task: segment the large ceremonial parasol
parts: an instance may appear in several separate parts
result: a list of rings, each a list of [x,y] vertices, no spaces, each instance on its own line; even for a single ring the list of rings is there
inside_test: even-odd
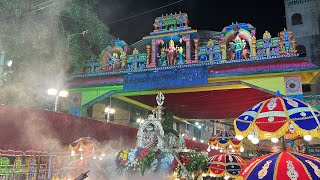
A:
[[[310,156],[304,154],[282,151],[281,152],[265,155],[254,159],[249,162],[242,170],[236,179],[237,180],[273,180],[303,180],[320,179],[320,159]]]
[[[212,157],[208,160],[207,171],[207,175],[209,175],[215,177],[223,177],[224,175],[225,179],[228,179],[230,177],[234,178],[235,177],[240,173],[241,169],[245,166],[246,162],[240,157],[235,155],[227,154],[219,154],[221,155],[216,155]]]
[[[311,140],[312,137],[320,137],[319,127],[320,127],[319,119],[320,113],[315,109],[308,104],[297,99],[285,97],[280,97],[278,96],[264,101],[259,103],[251,108],[247,111],[242,114],[234,121],[234,125],[237,136],[236,138],[240,140],[247,136],[254,144],[258,144],[259,140],[267,139],[271,139],[272,142],[277,142],[279,137],[285,136],[289,136],[293,137],[297,135],[303,136],[306,141]]]
[[[221,153],[222,153],[224,148],[226,148],[230,152],[234,153],[235,152],[243,152],[244,150],[243,145],[242,147],[242,142],[238,140],[235,138],[235,134],[227,132],[225,129],[224,131],[214,136],[209,139],[209,144],[208,151],[211,149],[219,150],[219,148]]]

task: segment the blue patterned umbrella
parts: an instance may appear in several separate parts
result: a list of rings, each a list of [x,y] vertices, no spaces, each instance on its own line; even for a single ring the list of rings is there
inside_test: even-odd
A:
[[[211,176],[220,177],[224,177],[222,176],[228,177],[228,176],[233,178],[237,176],[240,172],[243,167],[245,166],[246,162],[240,157],[235,155],[227,154],[219,154],[221,155],[216,155],[212,157],[208,160],[207,170],[207,174],[210,174]]]
[[[253,134],[256,138],[260,139],[264,139],[279,138],[287,133],[296,134],[302,136],[309,136],[308,139],[312,136],[316,137],[320,137],[320,133],[319,130],[320,126],[319,119],[320,115],[319,111],[315,109],[308,104],[304,102],[297,99],[285,97],[274,97],[259,103],[248,110],[235,119],[234,124],[235,130],[238,138],[240,139],[249,135],[249,134]]]
[[[240,173],[236,179],[237,180],[313,180],[320,179],[320,159],[310,156],[304,154],[282,151],[281,152],[265,155],[254,159],[245,166]]]

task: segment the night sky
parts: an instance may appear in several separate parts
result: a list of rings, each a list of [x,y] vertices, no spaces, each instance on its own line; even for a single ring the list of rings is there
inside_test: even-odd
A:
[[[281,31],[286,27],[285,18],[284,0],[271,0],[267,1],[249,0],[244,1],[222,0],[185,0],[179,3],[145,14],[125,20],[119,22],[113,23],[115,21],[147,11],[172,3],[178,0],[99,0],[99,15],[105,24],[110,28],[110,32],[115,36],[126,41],[129,45],[141,39],[153,30],[153,23],[155,18],[164,14],[168,14],[181,11],[187,13],[189,17],[190,25],[193,29],[202,30],[206,30],[221,31],[224,27],[229,25],[233,22],[251,23],[257,30],[256,38],[260,39],[265,30],[268,30],[272,36],[277,36],[277,33]]]

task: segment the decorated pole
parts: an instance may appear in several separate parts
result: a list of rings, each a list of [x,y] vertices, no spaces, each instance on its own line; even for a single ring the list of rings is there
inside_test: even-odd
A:
[[[156,131],[156,133],[159,139],[160,138],[164,144],[168,149],[168,150],[173,156],[178,163],[186,174],[187,174],[189,180],[190,180],[194,179],[192,177],[185,167],[181,162],[178,157],[176,152],[172,149],[171,148],[166,140],[160,135],[159,131]]]

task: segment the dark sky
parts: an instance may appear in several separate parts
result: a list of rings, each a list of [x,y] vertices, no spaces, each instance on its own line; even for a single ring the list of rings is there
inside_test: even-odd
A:
[[[181,11],[187,13],[189,17],[190,25],[193,29],[202,30],[208,30],[221,31],[224,27],[229,25],[233,22],[251,23],[257,30],[257,39],[260,39],[265,30],[268,30],[272,36],[277,36],[278,32],[282,31],[285,26],[285,12],[283,0],[270,0],[266,1],[254,0],[237,1],[231,0],[185,0],[182,2],[145,14],[115,23],[112,22],[166,5],[178,0],[99,0],[99,16],[110,28],[112,34],[130,44],[134,43],[150,33],[153,29],[153,23],[155,18],[164,14],[168,14]]]

